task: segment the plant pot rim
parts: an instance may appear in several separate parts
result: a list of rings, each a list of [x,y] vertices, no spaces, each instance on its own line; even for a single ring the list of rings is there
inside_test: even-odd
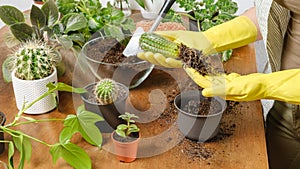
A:
[[[0,121],[0,125],[4,125],[6,121],[6,117],[5,113],[4,113],[0,111],[0,117],[1,115],[3,119],[4,120]]]
[[[113,134],[117,132],[114,130],[111,134],[111,139],[116,142],[120,144],[125,145],[131,144],[137,142],[139,142],[141,138],[141,132],[137,132],[139,133],[139,137],[134,140],[135,141],[127,142],[121,142],[115,139],[114,139],[113,135],[115,135]]]
[[[148,62],[144,60],[142,60],[137,62],[131,63],[123,63],[117,64],[104,62],[95,60],[87,56],[85,50],[86,52],[86,47],[92,43],[95,43],[93,42],[100,40],[98,39],[102,39],[106,37],[97,37],[93,39],[88,41],[89,42],[86,42],[82,48],[81,52],[82,52],[83,57],[92,62],[99,64],[103,64],[111,66],[115,66],[130,65],[130,64],[135,65],[140,64]],[[125,37],[129,37],[133,35],[127,34],[125,34]],[[112,39],[116,39],[114,38],[109,38]],[[154,67],[154,65],[151,66]]]
[[[92,105],[101,105],[101,104],[93,102],[92,102],[85,97],[84,97],[86,93],[82,93],[84,94],[81,94],[81,98],[83,101],[88,103]],[[115,84],[120,86],[124,89],[125,89],[127,98],[129,94],[129,88],[124,85],[124,84],[118,82],[114,82],[117,83]],[[88,93],[90,93],[89,90],[87,90],[90,86],[93,86],[97,84],[97,82],[92,82],[94,83],[91,83],[83,87],[85,89],[88,91]],[[123,99],[119,99],[117,100],[112,103],[111,104],[118,103],[123,101]],[[105,104],[108,105],[109,105],[109,104]]]
[[[34,81],[34,83],[45,80],[52,77],[53,75],[57,74],[57,70],[55,66],[53,66],[53,72],[49,75],[48,76],[41,79],[29,80],[19,79],[16,75],[15,77],[15,73],[17,69],[18,68],[13,69],[12,73],[11,74],[12,78],[16,81],[21,81],[29,83],[33,83]]]
[[[221,106],[221,110],[216,113],[204,115],[201,115],[191,114],[184,111],[178,106],[177,107],[176,101],[179,100],[182,95],[183,94],[190,93],[195,95],[195,94],[199,93],[200,94],[196,96],[198,97],[203,95],[201,93],[199,90],[189,90],[184,92],[183,92],[177,95],[174,100],[173,102],[175,107],[179,112],[188,116],[199,118],[209,117],[213,117],[218,116],[223,113],[227,106],[226,105],[226,101],[219,97],[213,97],[213,99],[216,99]]]

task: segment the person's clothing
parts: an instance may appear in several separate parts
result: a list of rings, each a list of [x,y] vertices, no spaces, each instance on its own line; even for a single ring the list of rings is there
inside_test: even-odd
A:
[[[300,52],[298,52],[300,45],[300,1],[292,0],[256,0],[256,7],[258,20],[264,41],[266,45],[267,52],[272,71],[276,71],[294,68],[300,68]],[[269,161],[270,169],[300,169],[300,109],[299,105],[284,103],[276,100],[273,106],[267,116],[266,125],[266,135]]]
[[[300,169],[300,133],[299,129],[300,123],[299,125],[300,119],[300,105],[294,105],[278,101],[275,101],[275,103],[267,117],[266,126],[267,124],[266,130],[267,148],[268,152],[269,164],[270,169]]]

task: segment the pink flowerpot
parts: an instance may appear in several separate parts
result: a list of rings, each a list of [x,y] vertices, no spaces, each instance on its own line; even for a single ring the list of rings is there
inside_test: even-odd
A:
[[[111,133],[111,138],[113,141],[115,148],[115,154],[117,155],[117,159],[122,162],[128,162],[126,163],[132,162],[136,159],[138,147],[138,142],[139,144],[141,134],[139,132],[138,135],[138,139],[137,137],[134,141],[128,142],[123,142],[116,140],[114,135],[118,135],[115,132]]]

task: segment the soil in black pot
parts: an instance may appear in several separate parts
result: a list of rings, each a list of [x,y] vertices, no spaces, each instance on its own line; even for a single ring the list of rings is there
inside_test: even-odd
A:
[[[103,40],[99,39],[100,40],[95,40],[91,43],[87,45],[85,50],[88,58],[95,61],[99,62],[98,69],[98,73],[102,78],[106,77],[107,78],[111,78],[126,85],[126,86],[130,86],[135,84],[146,74],[148,70],[152,65],[151,63],[139,59],[136,55],[127,57],[122,53],[131,37],[128,37],[121,41],[118,41],[112,38]]]
[[[201,98],[201,100],[189,100],[187,104],[183,106],[182,110],[190,114],[199,115],[206,115],[210,113],[210,114],[214,114],[220,112],[221,108],[222,110],[220,103],[216,100],[212,98]],[[211,106],[212,105],[214,106]]]

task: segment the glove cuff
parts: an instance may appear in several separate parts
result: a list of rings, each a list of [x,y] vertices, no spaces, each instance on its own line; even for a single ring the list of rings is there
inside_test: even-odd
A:
[[[255,41],[257,36],[257,29],[255,25],[248,17],[244,16],[240,16],[231,20],[219,25],[213,27],[203,32],[207,39],[211,42],[211,46],[214,50],[209,49],[205,50],[206,52],[204,53],[212,53],[212,51],[216,51],[219,52],[240,47],[248,44]]]

